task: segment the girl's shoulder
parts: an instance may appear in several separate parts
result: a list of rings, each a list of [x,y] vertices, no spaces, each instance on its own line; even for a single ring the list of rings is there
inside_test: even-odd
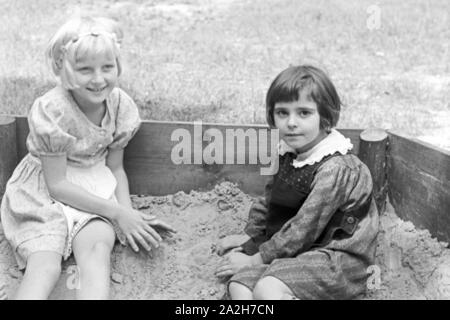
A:
[[[68,95],[70,94],[67,90],[59,86],[55,86],[55,87],[46,92],[35,100],[37,101],[37,100],[50,103],[55,102],[57,103],[62,102],[65,104],[70,104],[70,100],[68,99]]]
[[[39,97],[35,99],[29,113],[29,117],[33,117],[33,114],[40,113],[44,113],[48,116],[53,117],[60,117],[63,115],[67,114],[67,110],[70,110],[71,104],[69,97],[66,95],[70,94],[64,89],[62,87],[56,86]]]
[[[354,175],[366,177],[370,177],[370,172],[368,168],[355,154],[351,153],[345,154],[338,154],[331,157],[325,161],[318,167],[316,172],[329,175],[330,174],[341,174]]]
[[[345,194],[349,197],[358,198],[361,194],[368,194],[372,191],[373,181],[368,167],[355,155],[351,153],[336,155],[323,162],[318,168],[316,172],[311,187],[326,188],[333,186],[334,190],[339,190],[340,193]]]

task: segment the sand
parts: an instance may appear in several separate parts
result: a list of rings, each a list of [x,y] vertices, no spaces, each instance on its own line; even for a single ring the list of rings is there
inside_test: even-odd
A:
[[[143,251],[137,254],[127,247],[116,244],[112,257],[111,294],[112,299],[189,299],[200,300],[221,299],[225,291],[224,281],[215,277],[213,272],[222,259],[215,252],[215,245],[220,238],[228,234],[241,233],[246,221],[247,214],[253,198],[242,192],[235,184],[223,182],[210,191],[204,192],[193,191],[188,194],[181,192],[163,197],[139,196],[132,196],[133,205],[139,210],[162,218],[178,230],[174,236],[165,238],[161,246],[150,255]],[[433,239],[428,231],[415,229],[412,223],[402,221],[396,216],[392,207],[388,206],[387,211],[381,217],[381,231],[378,240],[376,266],[372,268],[368,294],[361,299],[450,299],[450,252],[446,244]],[[3,283],[7,295],[11,296],[17,288],[23,273],[18,270],[8,243],[0,233],[0,288]],[[75,299],[76,276],[75,262],[72,258],[63,263],[63,273],[50,299]]]
[[[373,299],[450,299],[450,250],[447,243],[438,241],[430,235],[429,230],[417,230],[411,222],[403,221],[396,216],[393,208],[388,204],[386,211],[381,217],[381,231],[378,237],[378,244],[376,256],[376,263],[381,269],[381,282],[379,287],[368,291],[366,298]]]

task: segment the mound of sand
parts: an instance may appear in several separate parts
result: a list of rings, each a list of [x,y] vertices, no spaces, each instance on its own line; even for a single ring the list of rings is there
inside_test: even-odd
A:
[[[428,230],[417,230],[412,223],[403,221],[396,216],[393,208],[388,204],[386,211],[381,217],[381,230],[378,240],[376,263],[381,269],[381,282],[379,287],[369,291],[367,295],[368,299],[450,299],[450,251],[447,243],[438,241],[431,236]]]
[[[137,254],[130,249],[117,244],[112,255],[112,299],[219,299],[223,296],[225,288],[223,280],[217,279],[214,275],[214,271],[221,259],[215,252],[215,244],[219,238],[229,234],[242,232],[252,199],[233,184],[228,182],[223,182],[210,191],[206,192],[191,191],[188,195],[183,192],[163,197],[141,196],[132,196],[133,204],[138,210],[161,217],[179,231],[174,236],[165,239],[162,245],[150,255],[142,251]],[[390,206],[381,219],[381,232],[379,236],[376,263],[379,273],[379,281],[374,282],[363,299],[441,299],[450,298],[450,251],[445,243],[439,242],[432,238],[428,231],[416,230],[410,222],[404,222],[397,217]],[[0,233],[0,283],[6,284],[6,290],[9,297],[15,292],[23,274],[18,271],[9,246]],[[63,264],[62,276],[50,298],[55,299],[71,299],[75,297],[76,277],[75,261],[71,258]]]

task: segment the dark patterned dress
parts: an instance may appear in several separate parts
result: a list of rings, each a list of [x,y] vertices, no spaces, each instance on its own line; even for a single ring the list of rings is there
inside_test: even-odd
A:
[[[287,153],[280,157],[279,171],[266,186],[265,198],[258,199],[250,209],[248,223],[244,231],[252,238],[243,245],[245,253],[251,255],[260,252],[264,264],[243,268],[229,280],[247,286],[252,292],[259,279],[268,276],[275,277],[287,285],[299,299],[351,299],[365,292],[368,275],[367,269],[374,261],[379,222],[378,212],[375,203],[372,199],[372,180],[368,168],[354,155],[337,153],[325,157],[319,162],[296,169],[292,164],[296,156],[292,153]]]

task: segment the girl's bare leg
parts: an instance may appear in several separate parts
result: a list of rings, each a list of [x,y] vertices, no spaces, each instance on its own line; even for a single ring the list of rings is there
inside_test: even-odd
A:
[[[288,286],[278,279],[272,276],[268,276],[259,280],[256,285],[254,289],[253,294],[255,300],[277,300],[294,299],[295,297],[294,293],[290,289]]]
[[[228,287],[229,293],[232,300],[251,300],[253,299],[253,295],[250,289],[247,287],[243,285],[236,282],[230,282],[229,286]]]
[[[6,290],[5,286],[6,285],[2,284],[0,286],[0,300],[7,300],[8,298],[5,290]]]
[[[90,222],[75,236],[73,243],[73,252],[80,272],[79,277],[80,283],[77,292],[77,299],[108,299],[110,287],[110,258],[115,239],[115,234],[111,225],[102,220],[98,219]]]
[[[62,256],[56,252],[46,251],[40,251],[32,254],[28,257],[26,270],[22,281],[16,294],[15,299],[22,300],[38,300],[47,299],[59,279],[61,272],[61,262]]]

